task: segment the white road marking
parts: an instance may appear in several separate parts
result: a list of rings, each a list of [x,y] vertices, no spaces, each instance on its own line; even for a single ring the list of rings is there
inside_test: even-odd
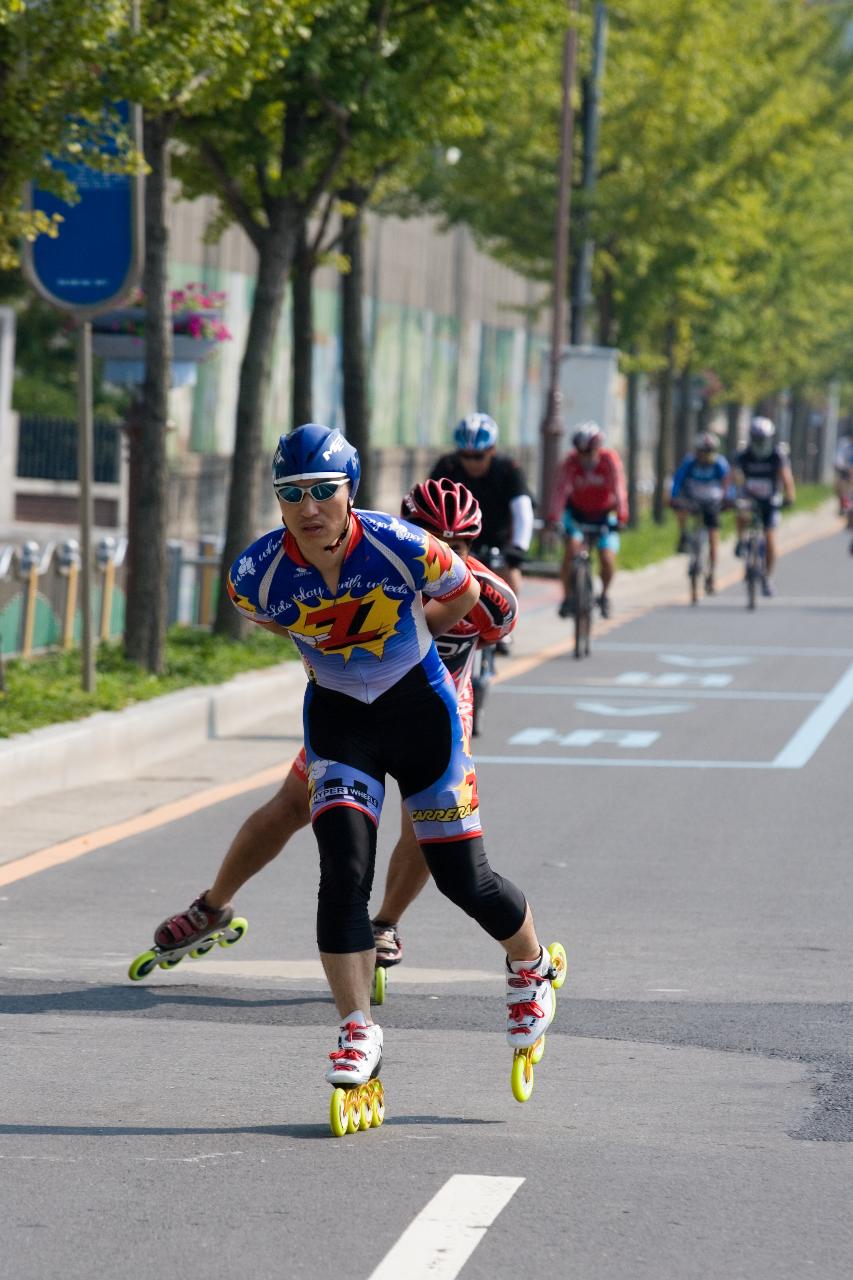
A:
[[[623,673],[613,682],[620,686],[640,686],[658,688],[681,688],[688,686],[703,688],[723,688],[731,684],[733,677],[730,675],[717,673],[713,674],[697,675],[669,672],[660,674],[633,671]]]
[[[672,702],[666,703],[644,704],[636,706],[613,705],[609,703],[588,701],[579,701],[575,703],[577,710],[597,715],[612,717],[641,717],[679,714],[695,709],[694,704]]]
[[[632,757],[562,757],[540,756],[490,756],[477,753],[477,765],[484,765],[585,766],[622,768],[631,767],[700,769],[772,769],[776,767],[772,761],[744,761],[671,759]]]
[[[686,643],[679,646],[682,650],[700,653],[724,652],[733,650],[738,655],[749,653],[763,656],[832,657],[853,658],[853,648],[790,647],[712,644],[704,643]],[[636,643],[612,641],[602,641],[596,645],[596,651],[625,652],[641,652],[659,655],[670,650],[660,643]]]
[[[853,664],[835,686],[811,713],[773,761],[773,767],[792,769],[801,768],[809,761],[830,731],[853,703]]]
[[[638,698],[651,696],[649,689],[626,686],[615,687],[612,680],[591,680],[584,685],[539,685],[505,684],[498,686],[496,690],[498,695],[512,694],[553,696],[587,696],[598,693],[610,693],[616,698]],[[818,702],[824,698],[826,692],[810,692],[763,690],[699,689],[689,688],[689,697],[707,700],[803,701]],[[685,690],[661,688],[657,686],[653,691],[655,697],[683,697]]]
[[[509,739],[511,745],[541,746],[547,743],[568,747],[584,747],[600,744],[609,744],[626,748],[643,749],[653,744],[661,735],[655,731],[623,729],[577,729],[564,735],[551,728],[531,727],[519,732]]]
[[[665,664],[694,668],[704,668],[727,667],[745,665],[752,660],[741,655],[721,656],[714,658],[698,658],[677,654],[659,654],[659,660]]]
[[[523,1183],[525,1178],[454,1175],[444,1185],[410,1225],[367,1280],[454,1280],[485,1234],[488,1228]]]
[[[316,980],[326,983],[320,960],[246,960],[228,959],[210,956],[211,965],[204,970],[208,975],[214,972],[234,977],[294,980]],[[439,985],[478,982],[503,983],[502,967],[498,963],[494,971],[462,970],[432,968],[418,968],[404,964],[394,967],[390,980],[395,985]],[[200,972],[194,960],[186,959],[169,972],[169,984],[180,978],[186,980]],[[117,961],[92,962],[91,967],[103,968],[106,963],[118,967]],[[156,973],[165,972],[156,970],[145,985],[149,985]]]

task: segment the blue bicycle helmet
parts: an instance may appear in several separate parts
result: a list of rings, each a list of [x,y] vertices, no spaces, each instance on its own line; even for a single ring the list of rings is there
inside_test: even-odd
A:
[[[474,413],[463,418],[455,428],[453,438],[458,449],[467,452],[483,452],[495,446],[498,438],[498,428],[496,423],[489,415],[482,413]]]
[[[339,431],[319,424],[309,423],[299,427],[290,433],[281,435],[272,463],[273,486],[277,493],[279,486],[300,481],[336,478],[347,478],[350,482],[350,499],[354,501],[360,481],[360,462],[358,452]]]

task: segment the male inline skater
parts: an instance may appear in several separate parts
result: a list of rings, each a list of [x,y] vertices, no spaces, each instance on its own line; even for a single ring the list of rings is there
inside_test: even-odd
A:
[[[311,817],[320,857],[317,934],[321,960],[342,1021],[326,1078],[332,1085],[357,1086],[378,1075],[383,1034],[370,1017],[370,993],[376,954],[368,907],[386,773],[396,778],[427,865],[440,890],[499,942],[506,954],[508,1042],[516,1048],[535,1044],[555,1015],[552,959],[540,945],[524,893],[492,869],[485,855],[473,763],[456,703],[456,690],[432,639],[454,628],[478,603],[480,590],[465,564],[448,546],[423,530],[386,514],[353,509],[360,473],[359,455],[339,432],[311,423],[281,438],[273,461],[273,479],[285,527],[259,537],[234,563],[228,577],[228,593],[244,617],[275,632],[293,637],[309,675],[303,714]]]

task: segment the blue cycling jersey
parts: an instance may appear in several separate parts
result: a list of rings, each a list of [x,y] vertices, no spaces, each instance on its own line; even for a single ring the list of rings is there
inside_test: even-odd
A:
[[[258,538],[231,566],[226,587],[236,608],[253,622],[274,622],[289,631],[303,659],[309,678],[316,684],[370,704],[421,663],[430,684],[438,690],[450,682],[424,618],[421,594],[447,601],[466,591],[472,576],[463,561],[435,536],[398,518],[379,512],[353,511],[353,531],[334,596],[317,569],[304,560],[293,537],[280,528]]]
[[[721,503],[725,494],[730,468],[726,459],[718,455],[711,463],[701,463],[694,454],[688,454],[677,470],[672,480],[671,498],[683,497],[699,504]]]

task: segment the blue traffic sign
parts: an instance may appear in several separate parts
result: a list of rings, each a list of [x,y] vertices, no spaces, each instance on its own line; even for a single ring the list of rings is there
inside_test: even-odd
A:
[[[57,213],[62,217],[57,238],[42,234],[25,251],[26,273],[43,298],[62,309],[89,316],[117,305],[139,281],[142,255],[141,178],[135,175],[102,172],[87,165],[56,163],[56,167],[73,183],[80,199],[73,205],[40,188],[31,188],[31,208],[42,211],[49,217]],[[135,122],[128,103],[121,103],[116,109],[125,122]],[[103,150],[108,153],[114,148],[108,143]]]

